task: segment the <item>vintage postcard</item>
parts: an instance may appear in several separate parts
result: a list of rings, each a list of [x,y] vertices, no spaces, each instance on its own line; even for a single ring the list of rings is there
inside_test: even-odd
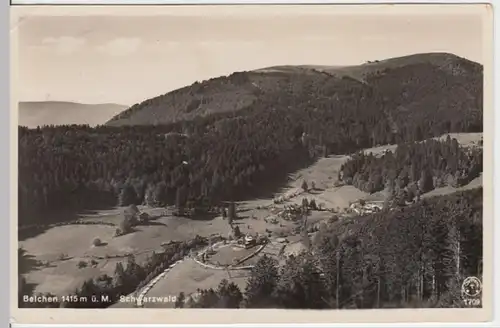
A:
[[[20,323],[300,323],[488,321],[492,316],[492,113],[492,9],[487,5],[334,5],[296,6],[275,5],[175,6],[26,6],[12,7],[12,131],[18,147],[13,147],[12,234],[12,321]]]

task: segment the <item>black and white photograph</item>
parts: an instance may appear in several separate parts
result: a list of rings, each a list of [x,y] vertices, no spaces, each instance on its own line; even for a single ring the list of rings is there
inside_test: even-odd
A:
[[[130,316],[141,309],[233,309],[274,309],[349,312],[358,310],[488,308],[483,296],[491,291],[491,273],[485,276],[492,259],[486,255],[484,232],[491,230],[491,159],[492,130],[485,131],[493,108],[486,109],[485,76],[490,73],[487,22],[493,19],[485,5],[435,6],[424,11],[359,6],[324,5],[302,10],[291,6],[218,6],[152,6],[146,16],[140,6],[126,12],[80,7],[65,8],[68,14],[51,13],[50,7],[19,11],[16,28],[15,75],[17,162],[17,308],[74,309],[129,309]]]

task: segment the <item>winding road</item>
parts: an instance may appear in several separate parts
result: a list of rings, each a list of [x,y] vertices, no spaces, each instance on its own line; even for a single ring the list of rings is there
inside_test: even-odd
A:
[[[167,274],[177,265],[190,258],[199,265],[208,269],[217,270],[245,270],[252,269],[254,265],[238,266],[239,267],[233,266],[228,267],[222,266],[217,266],[199,261],[196,257],[188,255],[182,259],[172,264],[160,274],[151,280],[139,293],[139,295],[136,300],[136,307],[144,307],[144,298],[147,297],[148,292],[162,279],[166,278]],[[211,246],[207,246],[200,252],[198,256],[205,253],[211,248],[215,250],[219,249],[223,247],[228,247],[234,245],[233,243],[226,244],[222,241],[216,243]],[[268,245],[266,244],[259,246],[257,250],[251,254],[245,257],[241,262],[256,255],[264,249]]]

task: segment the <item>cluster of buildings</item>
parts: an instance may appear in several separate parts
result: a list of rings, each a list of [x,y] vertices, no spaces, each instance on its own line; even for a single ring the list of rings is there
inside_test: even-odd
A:
[[[299,217],[302,212],[302,207],[296,204],[291,204],[289,205],[285,205],[283,209],[276,208],[272,208],[271,211],[272,215],[269,216],[264,219],[265,221],[266,222],[274,224],[278,224],[279,223],[279,219],[283,219],[289,221],[291,220],[295,220]]]
[[[266,243],[267,243],[268,239],[265,236],[257,234],[255,235],[247,234],[245,235],[241,237],[243,238],[238,239],[237,243],[243,246],[247,249],[254,247],[258,245],[262,245]]]
[[[355,202],[350,205],[350,210],[355,213],[360,215],[367,214],[375,213],[381,211],[383,208],[383,202]]]
[[[276,204],[281,204],[299,195],[303,192],[301,189],[296,189],[288,192],[283,195],[273,199],[273,203]]]
[[[295,204],[291,204],[289,205],[285,205],[283,210],[278,213],[277,214],[277,215],[286,220],[295,220],[302,213],[302,209],[299,205]]]
[[[250,235],[245,235],[244,239],[243,240],[243,244],[246,249],[254,247],[257,243],[256,242],[256,238]]]

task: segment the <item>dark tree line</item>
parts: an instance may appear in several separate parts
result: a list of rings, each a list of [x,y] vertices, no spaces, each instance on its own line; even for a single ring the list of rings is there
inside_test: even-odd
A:
[[[479,176],[482,171],[483,157],[482,147],[468,148],[460,147],[456,139],[451,139],[449,135],[445,141],[431,140],[398,145],[394,153],[388,151],[380,157],[362,152],[355,154],[350,160],[343,164],[339,173],[339,179],[364,191],[372,193],[386,189],[393,196],[403,193],[408,193],[406,198],[410,200],[419,195],[430,191],[436,188],[445,186],[460,187],[468,183]]]
[[[461,297],[461,286],[463,279],[469,276],[482,277],[482,187],[470,191],[460,192],[445,196],[434,197],[411,206],[391,211],[386,211],[366,216],[334,221],[323,225],[314,237],[312,250],[288,258],[285,264],[280,266],[274,259],[265,256],[261,258],[253,270],[240,299],[235,297],[231,307],[266,308],[324,309],[416,307],[465,307]],[[211,298],[203,297],[209,292],[200,290],[202,296],[195,301],[191,300],[187,305],[191,307],[220,307],[220,293],[210,292]]]
[[[345,153],[391,141],[394,135],[385,129],[376,129],[387,122],[369,109],[357,111],[347,107],[312,111],[286,110],[264,111],[241,117],[227,118],[202,118],[186,125],[192,128],[188,137],[169,133],[178,126],[152,127],[99,127],[94,129],[78,126],[49,127],[33,130],[19,128],[19,221],[21,225],[46,223],[47,217],[44,213],[65,208],[80,208],[116,205],[118,199],[120,205],[139,204],[143,202],[159,206],[174,204],[181,206],[197,204],[216,204],[222,200],[249,197],[271,181],[286,177],[286,173],[306,165],[316,156],[331,153]],[[372,131],[376,138],[371,140],[368,131]]]
[[[177,301],[175,305],[178,308],[239,308],[243,299],[243,295],[238,286],[235,284],[225,279],[224,278],[216,289],[211,288],[206,290],[199,290],[199,294],[197,298],[186,298],[182,292],[177,298]]]

